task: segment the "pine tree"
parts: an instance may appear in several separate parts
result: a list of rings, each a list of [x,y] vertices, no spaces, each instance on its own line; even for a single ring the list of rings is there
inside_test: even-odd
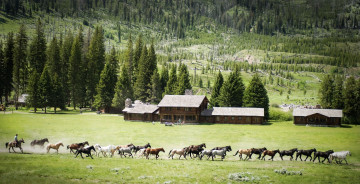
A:
[[[148,95],[147,93],[150,86],[148,80],[152,79],[148,77],[147,74],[148,72],[146,71],[150,69],[146,66],[148,66],[148,59],[149,61],[147,49],[146,45],[144,45],[141,56],[139,62],[139,69],[134,87],[134,98],[142,101],[146,101]]]
[[[169,73],[167,68],[163,66],[162,69],[160,78],[161,88],[162,94],[165,90],[165,88],[169,79]]]
[[[352,76],[348,78],[345,83],[344,98],[344,108],[343,112],[345,116],[345,121],[349,123],[356,123],[357,121],[356,117],[358,113],[358,111],[356,111],[356,104],[360,102],[358,102],[354,101],[357,99],[358,95],[356,91],[356,81],[354,77]]]
[[[45,108],[45,113],[48,112],[46,111],[47,107],[52,105],[53,89],[51,78],[49,72],[49,67],[46,65],[44,68],[44,69],[39,80],[39,91],[40,101],[40,105]]]
[[[14,64],[13,75],[15,94],[15,102],[17,102],[20,95],[26,91],[26,85],[28,78],[28,69],[26,57],[27,55],[27,46],[28,38],[27,38],[25,26],[22,24],[20,27],[18,34],[17,34],[15,39],[14,58]],[[16,107],[17,109],[17,104]]]
[[[4,71],[3,69],[4,75],[4,91],[5,101],[9,103],[9,99],[8,99],[13,88],[13,77],[14,57],[14,41],[13,34],[11,31],[7,36],[6,42],[4,50]]]
[[[184,94],[186,89],[192,89],[192,87],[190,83],[190,79],[188,70],[186,65],[184,64],[180,64],[179,68],[178,83],[175,94],[179,95],[183,95]]]
[[[133,95],[133,91],[129,76],[128,77],[128,72],[126,68],[127,67],[122,67],[121,73],[117,81],[115,89],[115,94],[113,99],[112,104],[114,107],[123,109],[125,105],[125,100],[128,98],[132,99]]]
[[[65,104],[66,102],[64,96],[64,92],[62,84],[60,79],[57,74],[54,74],[51,81],[52,81],[52,97],[51,104],[54,108],[55,114],[57,111],[56,112],[57,107],[58,107],[62,109],[65,109]]]
[[[74,109],[76,109],[76,106],[80,104],[81,102],[81,85],[80,83],[85,79],[81,79],[81,57],[82,59],[81,52],[81,46],[80,39],[81,35],[79,34],[75,39],[73,43],[71,51],[71,55],[69,59],[69,82],[70,94]]]
[[[130,33],[129,39],[127,45],[127,49],[125,55],[125,66],[127,69],[129,78],[131,79],[129,80],[133,82],[131,83],[135,83],[134,78],[135,80],[135,72],[132,70],[134,70],[133,61],[134,57],[133,59],[133,46],[131,34]]]
[[[244,93],[243,102],[244,100],[244,106],[249,107],[255,107],[264,108],[264,116],[265,120],[268,120],[269,118],[269,99],[267,93],[267,89],[266,91],[265,87],[261,81],[261,80],[258,74],[255,74],[252,79],[249,85],[246,89]]]
[[[333,91],[332,108],[335,109],[342,109],[344,108],[343,89],[343,79],[339,76],[335,78],[334,91]]]
[[[61,72],[61,60],[60,49],[56,37],[53,37],[52,41],[51,41],[49,46],[47,50],[47,63],[49,67],[49,71],[53,76],[53,74],[57,74],[59,76],[63,75]]]
[[[137,74],[139,71],[139,66],[140,58],[142,53],[143,45],[142,35],[140,34],[137,39],[135,45],[135,50],[133,51],[132,70],[134,79],[131,78],[132,82],[134,83],[136,82],[136,78]]]
[[[319,93],[318,91],[321,106],[324,108],[331,108],[332,106],[333,94],[334,90],[333,81],[334,83],[332,76],[326,74],[320,86]]]
[[[30,44],[29,52],[29,56],[28,57],[31,69],[32,70],[36,70],[39,74],[39,76],[42,72],[46,62],[46,42],[43,27],[41,22],[39,18],[36,25],[36,32]]]
[[[72,47],[74,40],[73,34],[70,31],[65,38],[61,48],[61,73],[64,75],[59,76],[60,78],[61,84],[63,88],[64,100],[65,103],[69,104],[70,102],[70,96],[69,77],[69,70],[71,53]]]
[[[356,96],[355,103],[356,101],[355,108],[356,112],[360,112],[360,79],[358,79],[356,83]],[[357,115],[356,118],[357,122],[354,123],[359,124],[360,114],[360,113],[355,114]]]
[[[221,71],[219,69],[219,72],[216,78],[216,80],[211,94],[210,105],[212,107],[219,107],[219,103],[218,98],[220,95],[220,91],[224,81]]]
[[[4,78],[5,80],[4,73],[5,73],[4,70],[4,59],[3,48],[3,44],[1,40],[0,41],[0,104],[2,104],[3,103],[2,98],[3,100],[4,90],[4,85],[5,87],[4,82],[5,84]]]
[[[165,95],[171,95],[175,94],[175,91],[177,87],[178,82],[177,78],[176,69],[176,65],[173,65],[171,69],[169,79],[165,88]]]
[[[148,101],[151,101],[151,103],[156,104],[160,102],[162,95],[161,85],[160,78],[157,68],[154,72],[154,73],[151,78],[151,99]]]
[[[38,106],[39,107],[41,107],[41,99],[40,92],[38,84],[39,84],[39,79],[40,77],[37,71],[38,70],[33,70],[29,78],[27,89],[29,95],[27,98],[27,103],[30,107],[34,107],[34,111],[36,114]]]
[[[243,94],[245,89],[244,85],[240,76],[240,71],[239,73],[236,69],[235,71],[231,72],[227,80],[228,81],[225,81],[223,86],[220,91],[219,101],[219,105],[223,107],[241,107],[243,104]]]

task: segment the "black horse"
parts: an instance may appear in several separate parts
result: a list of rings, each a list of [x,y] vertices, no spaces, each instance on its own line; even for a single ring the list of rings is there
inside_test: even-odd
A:
[[[263,148],[252,148],[251,155],[250,153],[249,159],[251,159],[252,155],[255,154],[259,155],[258,159],[260,159],[262,154],[266,149],[267,151],[267,148],[265,147]]]
[[[316,152],[316,150],[314,147],[313,149],[307,150],[298,150],[297,154],[296,155],[296,160],[297,162],[297,158],[300,157],[301,162],[302,160],[301,156],[303,155],[306,155],[307,156],[305,160],[306,161],[308,157],[310,157],[310,161],[312,160],[312,156],[311,156],[313,152]]]
[[[151,148],[151,147],[150,143],[145,144],[147,145],[141,146],[135,146],[133,150],[135,154],[140,150],[142,149]]]
[[[31,142],[31,146],[34,148],[35,145],[40,145],[38,146],[44,147],[44,143],[47,142],[49,143],[48,139],[46,138],[39,140],[34,140]]]
[[[320,162],[320,157],[322,157],[325,159],[321,162],[323,163],[327,158],[328,162],[329,163],[330,163],[329,156],[331,154],[335,152],[333,150],[329,150],[325,152],[318,151],[314,153],[314,156],[313,163],[316,159],[317,157],[319,162]]]
[[[78,149],[77,150],[75,154],[76,154],[75,159],[78,155],[79,153],[83,159],[84,159],[82,155],[82,153],[87,154],[86,158],[87,157],[89,157],[89,156],[93,159],[92,155],[91,154],[91,150],[94,150],[96,152],[95,148],[93,147],[95,146],[88,146],[90,147],[85,147],[87,148],[82,147]]]
[[[284,150],[279,152],[281,153],[279,153],[282,160],[283,160],[283,156],[290,156],[291,157],[290,160],[294,159],[293,158],[294,153],[298,151],[298,149],[296,148],[294,148],[290,150]]]
[[[189,154],[192,159],[192,154],[195,155],[194,158],[198,157],[200,153],[201,152],[205,149],[202,148],[206,148],[206,144],[204,143],[203,143],[199,145],[192,145],[186,148],[187,152],[186,154]]]

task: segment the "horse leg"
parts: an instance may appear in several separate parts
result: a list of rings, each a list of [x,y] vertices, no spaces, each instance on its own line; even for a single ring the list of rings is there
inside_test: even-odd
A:
[[[83,157],[81,151],[80,154],[82,158],[83,159],[85,158]]]
[[[348,163],[345,157],[344,159],[345,161],[348,166]]]
[[[89,156],[93,159],[92,155],[91,154],[90,152]]]
[[[281,160],[283,160],[283,155],[280,155]]]
[[[23,149],[20,147],[19,147],[21,151],[21,153],[23,153]]]
[[[258,159],[262,158],[261,157],[261,154],[260,152]]]
[[[15,152],[14,147],[12,147],[13,152],[15,153],[16,151]]]

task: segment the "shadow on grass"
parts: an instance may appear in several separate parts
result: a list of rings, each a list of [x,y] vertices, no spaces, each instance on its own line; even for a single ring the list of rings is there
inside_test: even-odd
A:
[[[339,127],[344,128],[353,128],[353,127],[347,124],[345,125],[343,124]]]

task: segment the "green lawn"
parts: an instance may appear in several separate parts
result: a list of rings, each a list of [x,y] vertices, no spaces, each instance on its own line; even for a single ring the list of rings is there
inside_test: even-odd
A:
[[[137,183],[141,182],[150,183],[162,183],[170,181],[177,183],[220,183],[237,182],[228,178],[229,174],[247,172],[249,177],[255,177],[255,182],[266,183],[324,183],[356,183],[360,178],[360,126],[349,126],[336,128],[295,126],[290,122],[271,122],[266,125],[259,126],[245,125],[195,125],[166,127],[160,124],[137,122],[124,122],[122,116],[114,115],[97,115],[93,113],[79,114],[25,114],[21,113],[7,114],[0,113],[0,139],[2,144],[13,139],[16,133],[25,140],[24,150],[28,154],[9,154],[3,145],[0,149],[0,183],[40,183],[103,182]],[[137,158],[121,158],[117,155],[113,158],[75,159],[73,155],[68,153],[65,147],[61,147],[60,154],[47,154],[41,149],[32,150],[29,145],[32,139],[49,138],[51,144],[61,141],[66,145],[87,140],[91,144],[107,145],[112,144],[116,145],[132,143],[136,145],[143,145],[149,141],[153,147],[164,147],[166,153],[160,153],[160,160]],[[261,161],[254,159],[250,161],[238,161],[238,157],[233,157],[235,150],[240,148],[263,147],[270,149],[290,149],[296,147],[300,149],[306,149],[315,148],[324,151],[331,149],[335,151],[349,150],[353,153],[348,159],[350,165],[321,164],[309,162],[291,161],[286,156],[286,161],[281,161],[277,154],[274,161]],[[217,146],[231,145],[233,150],[222,162],[219,158],[215,161],[200,160],[168,160],[167,155],[171,148],[181,148],[193,144],[199,144],[204,142],[207,144],[207,149]],[[292,171],[301,171],[303,175],[283,175],[273,172],[282,168]]]

